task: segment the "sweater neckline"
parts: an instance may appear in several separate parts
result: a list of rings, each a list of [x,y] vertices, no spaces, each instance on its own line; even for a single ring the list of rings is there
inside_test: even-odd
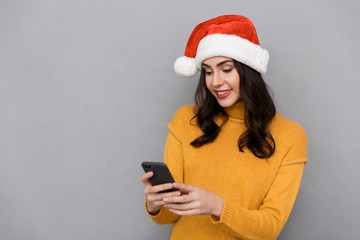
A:
[[[237,102],[231,106],[229,107],[225,107],[224,109],[227,115],[231,118],[233,118],[239,120],[244,120],[244,116],[245,108],[244,103],[242,101],[238,101],[240,102]]]

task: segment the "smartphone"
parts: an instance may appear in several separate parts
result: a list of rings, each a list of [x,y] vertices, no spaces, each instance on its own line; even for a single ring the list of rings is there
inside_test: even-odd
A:
[[[156,185],[167,183],[171,183],[175,182],[173,177],[168,168],[166,164],[159,162],[142,162],[142,167],[146,173],[147,172],[152,171],[153,175],[149,180],[153,186]],[[172,189],[165,190],[158,193],[177,191],[180,191],[176,188],[172,188]]]

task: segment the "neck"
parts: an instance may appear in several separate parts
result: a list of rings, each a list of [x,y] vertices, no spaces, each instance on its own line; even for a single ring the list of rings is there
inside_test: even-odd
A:
[[[229,117],[237,119],[244,120],[244,116],[245,108],[244,103],[241,101],[234,103],[233,105],[229,107],[225,107],[224,109],[226,113]]]

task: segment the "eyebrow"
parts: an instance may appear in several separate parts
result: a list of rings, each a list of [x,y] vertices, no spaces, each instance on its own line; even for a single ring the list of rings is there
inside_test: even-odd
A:
[[[231,60],[227,60],[223,61],[217,64],[216,66],[218,67],[228,62],[234,62]],[[207,67],[211,68],[209,65],[202,63],[202,65]]]

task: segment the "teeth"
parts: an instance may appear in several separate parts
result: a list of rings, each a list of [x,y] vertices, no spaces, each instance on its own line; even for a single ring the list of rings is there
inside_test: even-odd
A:
[[[226,93],[232,91],[230,90],[225,90],[227,91],[217,92],[218,95],[222,95]]]

